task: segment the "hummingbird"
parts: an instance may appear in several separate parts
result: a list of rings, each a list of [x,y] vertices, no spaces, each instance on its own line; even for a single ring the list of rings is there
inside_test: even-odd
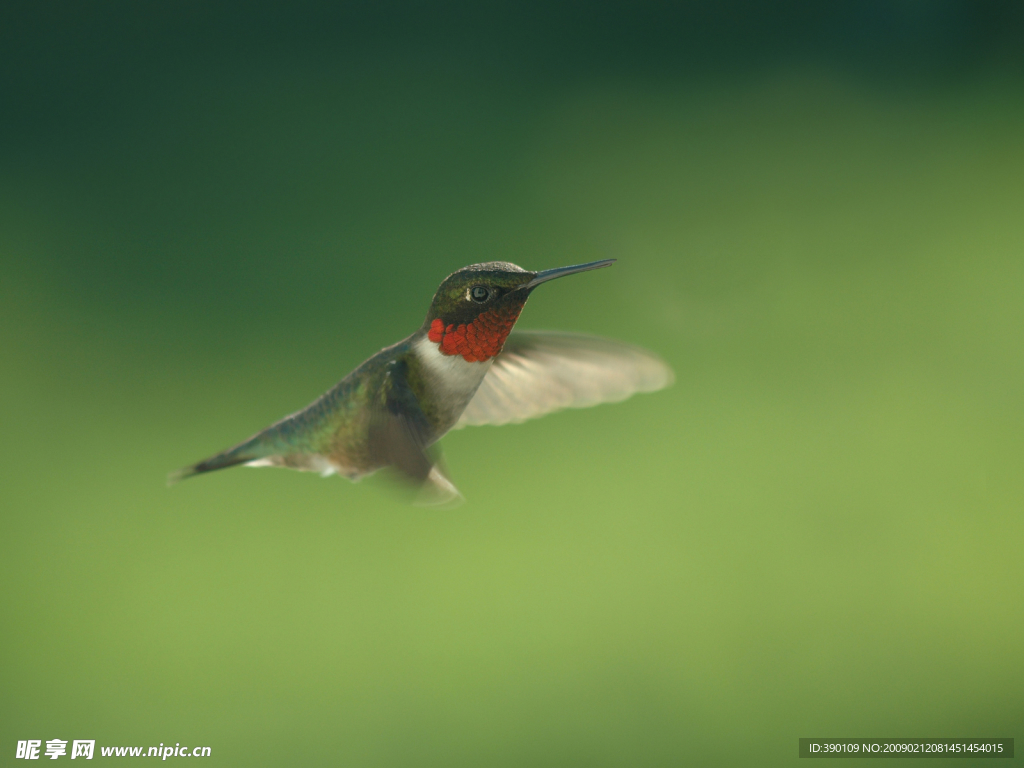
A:
[[[450,274],[438,287],[423,324],[410,336],[376,353],[307,407],[279,421],[233,447],[169,475],[168,483],[235,465],[284,467],[328,475],[339,474],[354,481],[388,466],[420,490],[419,503],[444,504],[462,500],[434,444],[449,431],[467,426],[519,422],[561,409],[623,400],[635,393],[659,390],[673,382],[673,371],[655,354],[630,344],[576,333],[513,330],[528,298],[538,286],[558,278],[612,265],[614,258],[531,273],[512,263],[497,261],[470,265]]]

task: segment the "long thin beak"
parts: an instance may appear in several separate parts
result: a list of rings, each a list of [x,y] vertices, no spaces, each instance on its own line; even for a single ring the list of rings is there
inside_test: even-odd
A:
[[[531,289],[544,282],[571,274],[592,270],[609,266],[614,263],[617,259],[606,259],[583,264],[550,269],[538,272],[533,279],[523,287],[527,289]]]

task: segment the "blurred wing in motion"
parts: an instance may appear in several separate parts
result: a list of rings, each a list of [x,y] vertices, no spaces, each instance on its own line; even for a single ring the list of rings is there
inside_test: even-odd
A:
[[[564,408],[582,408],[606,402],[621,401],[638,392],[653,392],[673,383],[674,374],[667,364],[651,352],[622,342],[580,334],[537,331],[513,331],[454,428],[475,425],[516,423]]]
[[[395,469],[403,479],[419,489],[415,503],[426,506],[449,506],[462,502],[462,496],[448,478],[438,448],[431,448],[432,430],[408,384],[404,363],[394,362],[390,364],[380,395],[371,406],[368,447],[373,464]]]

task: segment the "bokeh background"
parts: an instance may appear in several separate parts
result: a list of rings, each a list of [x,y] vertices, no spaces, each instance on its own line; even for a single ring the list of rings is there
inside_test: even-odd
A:
[[[800,736],[1024,736],[1024,399],[1024,12],[1018,2],[640,3],[4,3],[0,12],[0,503],[0,763],[13,762],[16,739],[96,739],[98,745],[210,745],[215,765],[487,766],[794,765]],[[449,466],[468,503],[450,512],[411,508],[373,478],[360,484],[277,470],[235,469],[166,489],[166,472],[221,449],[314,399],[368,355],[418,328],[439,280],[464,264],[502,258],[535,270],[613,256],[614,268],[557,282],[535,293],[520,324],[604,334],[656,349],[678,373],[673,389],[512,427],[466,429],[444,439]]]

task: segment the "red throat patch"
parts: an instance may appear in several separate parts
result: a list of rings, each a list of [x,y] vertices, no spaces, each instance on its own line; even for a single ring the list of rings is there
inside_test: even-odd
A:
[[[500,352],[522,309],[522,303],[482,312],[473,322],[456,326],[452,324],[446,325],[439,317],[433,320],[427,335],[431,341],[439,344],[441,353],[452,356],[461,355],[467,362],[483,362],[492,358]]]

